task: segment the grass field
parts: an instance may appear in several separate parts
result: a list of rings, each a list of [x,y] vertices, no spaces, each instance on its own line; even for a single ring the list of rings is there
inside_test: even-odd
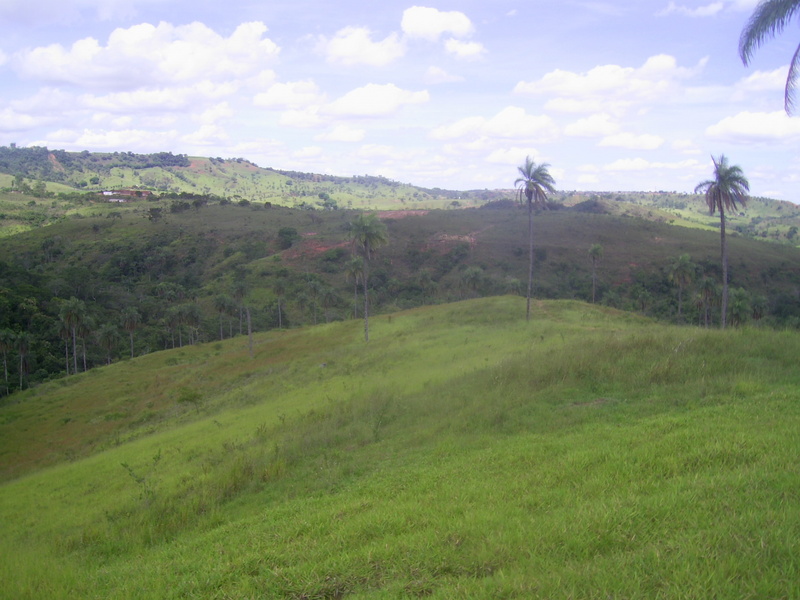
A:
[[[661,325],[637,316],[570,301],[537,302],[531,323],[524,322],[524,298],[499,297],[424,308],[373,318],[370,344],[364,344],[356,320],[257,336],[252,360],[243,338],[153,354],[16,394],[0,410],[0,454],[5,481],[0,489],[0,598],[791,598],[800,596],[800,468],[798,338],[797,333],[747,329],[720,331]]]

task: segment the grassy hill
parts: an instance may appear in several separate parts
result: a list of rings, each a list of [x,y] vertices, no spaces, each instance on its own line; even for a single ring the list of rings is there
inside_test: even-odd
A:
[[[90,195],[119,189],[151,191],[160,196],[183,194],[256,203],[305,208],[336,207],[357,210],[409,210],[477,207],[490,202],[515,198],[515,189],[457,190],[429,189],[370,175],[343,177],[259,167],[244,158],[191,157],[164,152],[146,155],[123,152],[103,153],[69,152],[38,147],[0,147],[0,190],[25,189],[31,190],[39,184],[41,193],[53,198],[39,203],[37,208],[25,207],[20,211],[0,192],[0,235],[49,223],[66,214],[84,214],[75,204],[75,191]],[[575,192],[563,191],[553,197],[559,204],[578,207],[582,211],[639,218],[659,222],[710,229],[718,229],[718,222],[709,215],[703,199],[696,195],[665,192]],[[800,218],[800,207],[794,203],[754,197],[749,205],[740,215],[731,215],[733,228],[743,235],[796,244]],[[511,167],[509,181],[515,175]]]
[[[341,207],[363,210],[409,208],[443,208],[455,201],[464,206],[475,205],[496,198],[498,194],[487,191],[460,192],[438,189],[427,189],[371,175],[343,177],[262,168],[243,158],[229,159],[175,155],[164,153],[141,155],[128,152],[99,153],[73,152],[36,147],[32,148],[0,147],[0,171],[8,182],[7,188],[13,188],[15,176],[22,178],[16,186],[34,188],[34,182],[42,182],[49,191],[77,190],[96,193],[122,189],[147,190],[162,194],[186,193],[262,203],[266,202],[287,206],[316,205],[322,198]]]
[[[415,309],[373,318],[371,342],[364,344],[357,320],[257,334],[251,360],[244,337],[155,353],[16,393],[0,407],[0,573],[2,598],[435,598],[773,598],[799,595],[800,509],[798,369],[799,340],[795,333],[750,329],[719,331],[661,324],[633,314],[572,301],[537,301],[530,324],[524,321],[524,299],[507,295]]]

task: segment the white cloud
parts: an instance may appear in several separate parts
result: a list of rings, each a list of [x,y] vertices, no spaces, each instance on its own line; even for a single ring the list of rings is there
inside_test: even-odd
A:
[[[497,137],[510,139],[519,138],[526,138],[542,142],[553,141],[558,135],[558,129],[554,121],[549,117],[544,115],[538,116],[528,115],[523,108],[510,106],[504,109],[489,119],[482,117],[469,117],[458,121],[454,123],[436,128],[430,134],[433,139],[448,140],[470,136],[477,137]]]
[[[274,84],[277,78],[277,74],[273,70],[265,69],[257,73],[257,74],[246,79],[244,83],[249,89],[256,91],[266,91]]]
[[[586,137],[606,136],[616,133],[619,128],[618,123],[614,122],[609,114],[605,113],[601,113],[592,115],[569,124],[565,127],[564,132],[567,136]]]
[[[360,147],[357,152],[356,155],[363,158],[368,158],[372,159],[379,158],[396,160],[398,157],[397,149],[389,145],[375,144],[367,144]]]
[[[381,41],[376,42],[372,40],[370,30],[366,28],[354,27],[347,27],[338,31],[332,39],[321,38],[319,47],[326,56],[328,62],[352,66],[362,64],[373,66],[384,66],[403,56],[406,51],[405,44],[396,33],[392,33]]]
[[[768,113],[745,111],[731,117],[727,117],[706,129],[706,134],[713,139],[743,144],[789,141],[795,141],[800,139],[800,118],[788,117],[784,111],[777,111]]]
[[[582,107],[595,111],[601,105],[606,112],[619,113],[632,106],[659,101],[673,101],[679,94],[681,81],[693,77],[701,71],[707,62],[706,57],[693,68],[678,67],[675,57],[663,54],[649,57],[642,66],[637,68],[614,65],[600,65],[584,73],[580,73],[558,69],[545,74],[541,79],[529,82],[521,81],[516,84],[513,92],[526,95],[551,95],[558,102],[549,106],[568,112],[576,112]]]
[[[108,113],[93,113],[90,120],[93,126],[100,127],[109,126],[114,129],[128,129],[132,127],[133,122],[133,118],[128,115],[121,116]]]
[[[620,159],[607,164],[602,167],[601,171],[642,171],[654,169],[665,169],[669,170],[684,169],[700,166],[699,162],[693,159],[673,162],[653,162],[640,158],[635,158],[631,159]]]
[[[324,102],[325,97],[314,82],[309,80],[295,82],[277,83],[273,85],[265,92],[257,94],[252,102],[257,106],[274,109],[296,109]]]
[[[342,142],[359,142],[363,140],[366,133],[364,129],[354,128],[343,124],[335,126],[330,130],[315,137],[315,140],[321,141]]]
[[[692,17],[703,17],[714,16],[723,10],[725,6],[723,2],[715,2],[702,6],[694,8],[690,8],[683,5],[677,5],[674,1],[670,1],[667,7],[657,13],[657,16],[664,16],[675,13],[685,16]]]
[[[75,103],[77,107],[116,113],[172,112],[181,111],[202,107],[205,102],[212,102],[234,95],[238,90],[238,86],[232,82],[214,83],[207,81],[203,81],[190,86],[151,88],[144,88],[136,90],[110,93],[105,95],[83,94],[76,99]]]
[[[591,174],[583,174],[579,175],[577,180],[579,184],[586,185],[592,185],[600,183],[600,180],[598,176]]]
[[[309,147],[304,147],[292,153],[292,156],[299,159],[312,158],[318,157],[323,155],[323,149],[318,146],[307,146]]]
[[[524,164],[526,157],[530,156],[535,162],[540,162],[541,159],[538,151],[530,148],[514,147],[504,148],[495,150],[486,157],[486,162],[497,164],[502,164],[515,165]]]
[[[735,86],[738,98],[747,93],[770,92],[778,91],[783,92],[786,84],[787,68],[782,67],[771,71],[757,71],[738,82]]]
[[[660,136],[649,134],[642,134],[638,135],[624,132],[606,136],[597,144],[602,147],[617,147],[629,149],[644,150],[650,150],[659,148],[665,142]]]
[[[323,121],[319,114],[319,108],[315,106],[299,109],[293,109],[283,112],[279,120],[279,124],[283,126],[299,128],[308,128],[317,127],[321,125]]]
[[[85,129],[81,131],[62,129],[47,136],[47,140],[37,141],[33,145],[55,146],[67,149],[101,148],[118,150],[120,148],[143,151],[161,151],[172,146],[175,141],[180,137],[178,131],[174,130],[158,132],[150,130],[135,129],[113,130],[93,130]]]
[[[196,146],[204,146],[206,147],[220,145],[226,145],[230,141],[230,137],[224,129],[218,125],[209,123],[203,125],[197,130],[181,137],[182,142]]]
[[[9,105],[20,112],[40,114],[47,113],[61,113],[65,107],[75,106],[76,102],[75,96],[67,93],[57,88],[44,87],[39,89],[35,95],[23,99],[10,102]]]
[[[51,118],[40,116],[35,116],[9,108],[0,109],[0,132],[19,132],[39,126],[53,122]]]
[[[596,99],[586,99],[557,97],[547,101],[544,106],[546,110],[550,111],[566,113],[592,113],[610,109],[614,112],[620,112],[614,109],[614,107],[618,107],[620,103],[609,103],[600,101]],[[624,103],[625,107],[630,103]]]
[[[466,42],[452,38],[445,41],[445,48],[448,53],[460,59],[473,60],[481,58],[486,52],[485,46],[477,42]]]
[[[190,96],[185,89],[145,89],[128,92],[113,93],[102,96],[96,96],[92,94],[85,94],[79,97],[80,105],[95,110],[101,110],[120,113],[134,110],[138,112],[154,109],[161,111],[169,111],[182,110],[188,107],[190,102]]]
[[[426,103],[430,98],[427,91],[415,92],[401,89],[393,84],[380,85],[371,83],[353,90],[324,107],[325,113],[341,116],[385,116],[397,112],[403,105]]]
[[[458,82],[464,81],[463,77],[450,74],[443,69],[435,66],[432,66],[427,69],[425,76],[425,83],[436,84]]]
[[[198,121],[207,124],[214,124],[221,120],[227,119],[233,116],[234,112],[231,108],[228,102],[223,102],[209,108],[196,117]]]
[[[259,22],[242,24],[226,39],[199,22],[177,27],[162,21],[157,27],[146,23],[123,29],[115,29],[108,38],[107,46],[102,46],[95,38],[85,38],[77,41],[69,48],[56,44],[15,53],[12,63],[22,77],[44,81],[87,86],[108,86],[119,89],[134,89],[142,85],[185,84],[201,80],[224,81],[252,75],[277,56],[279,49],[271,40],[262,37],[268,28]]]
[[[698,148],[694,141],[690,139],[679,139],[674,141],[671,145],[672,149],[676,150],[685,154],[700,154],[701,152],[700,148]]]
[[[469,35],[475,30],[470,20],[464,13],[457,11],[444,12],[433,8],[414,6],[404,11],[401,23],[402,30],[408,37],[418,37],[433,41],[438,40],[441,35],[446,33],[458,37],[464,37]]]

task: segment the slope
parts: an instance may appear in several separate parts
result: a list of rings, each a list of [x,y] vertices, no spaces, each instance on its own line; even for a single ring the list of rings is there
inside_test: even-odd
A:
[[[538,302],[532,322],[525,324],[523,300],[506,296],[417,309],[376,318],[371,343],[360,342],[358,322],[335,323],[291,332],[258,334],[252,361],[242,351],[242,340],[224,342],[190,356],[172,350],[137,373],[142,387],[154,394],[176,376],[175,367],[183,365],[187,379],[206,373],[196,384],[203,400],[186,412],[175,396],[171,408],[154,403],[156,426],[81,459],[68,460],[4,483],[0,489],[0,596],[6,598],[70,597],[75,598],[387,598],[426,596],[435,598],[792,597],[798,594],[799,510],[797,370],[795,364],[800,342],[793,334],[755,330],[711,331],[660,325],[637,316],[569,301]],[[132,366],[115,365],[89,373],[72,384],[85,400],[69,421],[101,423],[118,408],[103,386]],[[34,440],[64,388],[52,382],[18,396],[14,410]],[[75,434],[89,440],[94,434],[86,429]]]

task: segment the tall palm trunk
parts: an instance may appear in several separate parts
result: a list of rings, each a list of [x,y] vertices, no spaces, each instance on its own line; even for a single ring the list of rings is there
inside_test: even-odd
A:
[[[528,223],[529,245],[529,267],[527,291],[526,320],[530,320],[532,288],[533,275],[534,255],[533,230],[533,213],[532,198],[528,196]]]
[[[357,278],[354,278],[354,311],[353,316],[354,314],[354,320],[358,318],[357,312],[358,302],[358,282]]]
[[[364,307],[364,323],[365,341],[369,342],[369,329],[368,310],[369,306],[368,291],[368,260],[364,260],[363,283]]]
[[[78,373],[77,358],[78,354],[77,353],[77,337],[76,326],[73,326],[72,329],[73,354],[73,371],[76,375]]]
[[[728,258],[724,207],[721,204],[719,208],[721,224],[720,230],[721,232],[721,250],[722,272],[722,288],[721,311],[721,328],[725,330],[727,319],[728,295]]]

